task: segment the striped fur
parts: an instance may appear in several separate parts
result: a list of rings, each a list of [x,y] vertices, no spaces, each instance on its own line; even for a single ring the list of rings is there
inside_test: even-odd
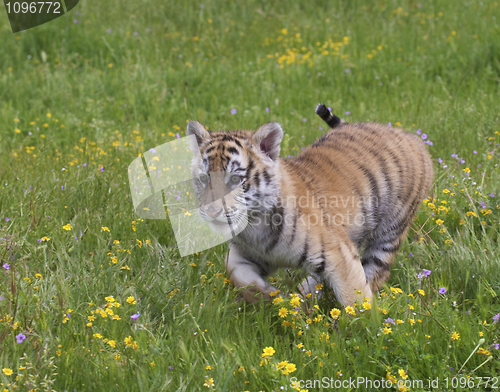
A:
[[[279,152],[283,132],[278,123],[265,124],[255,132],[242,130],[209,132],[200,124],[193,121],[188,124],[188,134],[196,136],[202,157],[193,161],[193,176],[215,172],[223,173],[227,185],[231,176],[237,175],[241,179],[242,192],[240,200],[217,215],[213,210],[204,216],[208,221],[217,223],[217,219],[241,219],[238,202],[246,204],[249,225],[231,241],[226,267],[231,280],[249,302],[271,299],[270,293],[276,290],[264,278],[280,267],[302,268],[312,276],[301,286],[305,295],[320,281],[326,282],[343,306],[355,303],[360,290],[362,298],[372,296],[372,289],[378,289],[386,281],[397,250],[406,236],[415,213],[431,186],[433,179],[432,161],[421,139],[400,129],[374,123],[360,123],[348,124],[331,120],[331,113],[327,113],[320,110],[319,116],[336,128],[328,132],[293,159],[279,159]],[[203,201],[210,192],[209,187],[198,186],[198,195],[204,211]]]

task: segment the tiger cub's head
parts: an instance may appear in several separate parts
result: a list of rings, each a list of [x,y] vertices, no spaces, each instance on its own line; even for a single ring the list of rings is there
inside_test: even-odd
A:
[[[208,221],[213,229],[219,230],[223,227],[238,225],[245,219],[252,225],[252,219],[248,219],[271,209],[278,201],[280,179],[279,172],[279,162],[280,144],[283,136],[283,132],[279,124],[274,122],[264,124],[255,132],[245,130],[208,132],[203,125],[196,121],[189,121],[186,134],[196,136],[190,139],[197,144],[192,150],[199,149],[200,154],[195,154],[191,169],[194,185],[200,205],[200,214],[203,219]]]

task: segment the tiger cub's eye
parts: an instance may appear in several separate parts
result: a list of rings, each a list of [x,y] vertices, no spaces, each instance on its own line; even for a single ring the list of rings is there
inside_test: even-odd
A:
[[[207,174],[202,173],[202,174],[199,175],[199,180],[204,184],[208,184],[209,180],[209,178]]]
[[[236,184],[240,182],[240,176],[236,175],[232,175],[230,178],[230,182],[234,184]]]

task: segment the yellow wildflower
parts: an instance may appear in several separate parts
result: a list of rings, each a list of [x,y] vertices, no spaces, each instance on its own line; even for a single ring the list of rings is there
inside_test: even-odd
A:
[[[212,388],[214,387],[214,383],[213,378],[207,378],[204,384],[203,385],[208,388]]]
[[[350,306],[347,306],[345,309],[346,313],[350,314],[354,316],[356,314],[354,309]]]
[[[292,363],[288,363],[282,371],[283,374],[286,375],[291,373],[295,371],[296,369],[296,365]]]
[[[263,349],[262,357],[272,357],[275,352],[274,348],[270,346]]]

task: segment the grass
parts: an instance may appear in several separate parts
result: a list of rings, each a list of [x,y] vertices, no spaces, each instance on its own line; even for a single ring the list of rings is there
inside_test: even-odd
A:
[[[80,3],[69,15],[31,30],[13,35],[4,12],[0,24],[0,263],[0,390],[175,391],[265,391],[294,390],[292,381],[303,380],[298,390],[323,390],[304,381],[326,378],[330,385],[358,377],[368,380],[405,380],[410,390],[429,390],[437,377],[441,389],[466,390],[471,381],[482,390],[490,388],[500,368],[499,349],[500,275],[498,245],[500,202],[499,160],[500,4],[492,1],[374,2],[239,2],[113,1]],[[436,181],[396,259],[389,282],[368,310],[360,306],[339,316],[337,332],[330,310],[340,307],[329,295],[306,309],[295,310],[295,299],[287,295],[283,302],[252,307],[239,300],[223,269],[226,244],[181,259],[168,221],[139,220],[133,211],[126,168],[138,154],[183,134],[188,119],[196,119],[213,129],[256,128],[266,121],[278,121],[286,132],[281,155],[294,155],[324,132],[324,124],[313,114],[316,103],[325,102],[350,122],[371,120],[401,126],[433,142],[427,146],[435,161]],[[274,278],[284,293],[295,290],[292,277],[284,271]]]

